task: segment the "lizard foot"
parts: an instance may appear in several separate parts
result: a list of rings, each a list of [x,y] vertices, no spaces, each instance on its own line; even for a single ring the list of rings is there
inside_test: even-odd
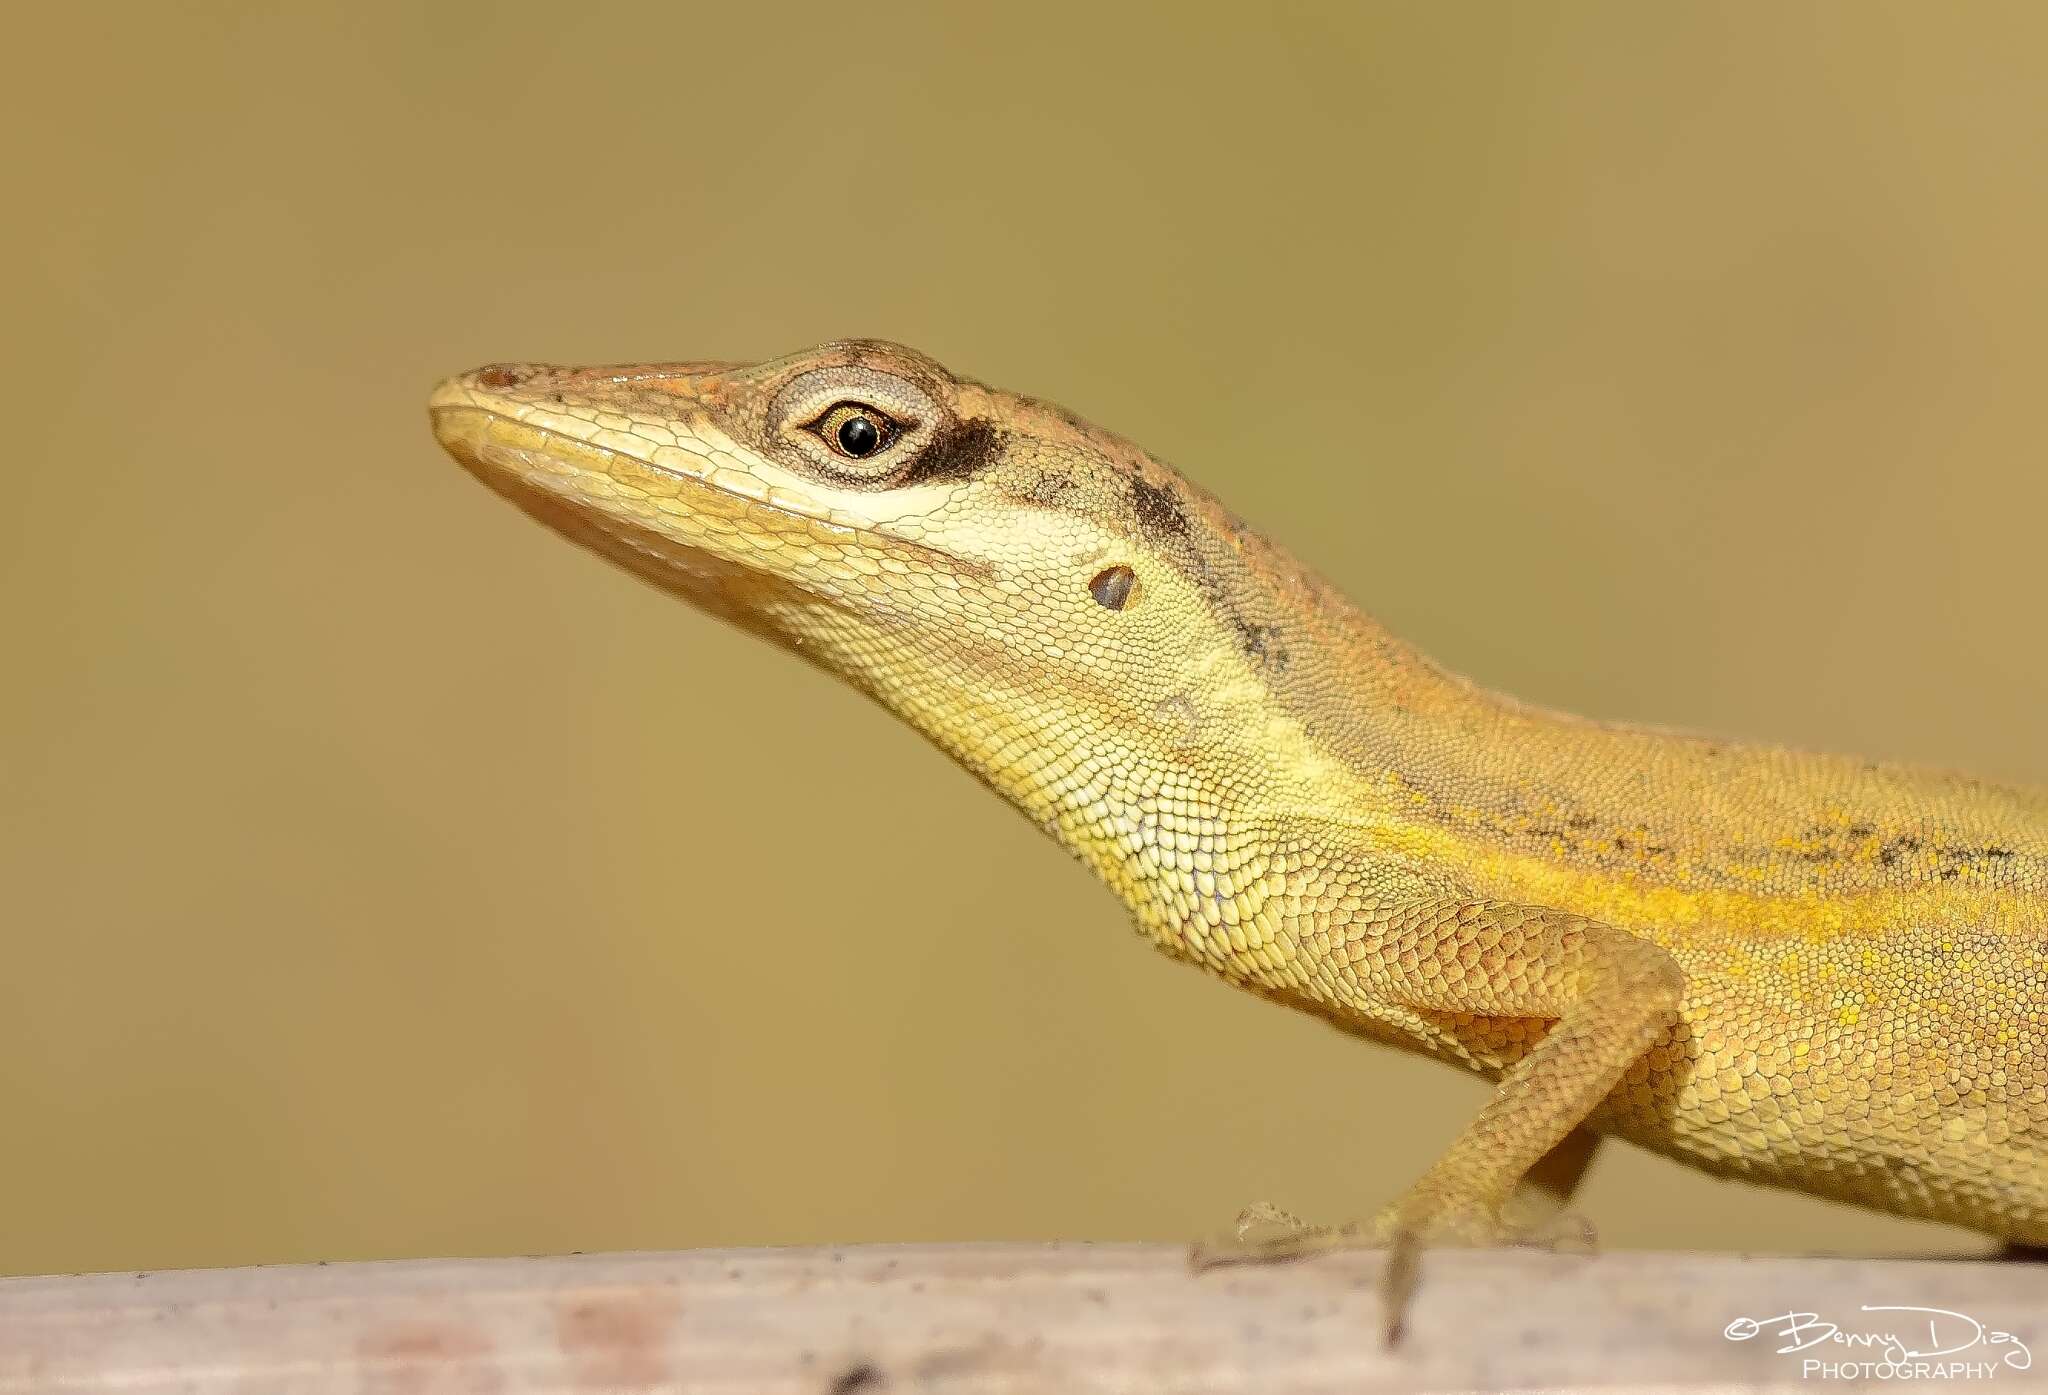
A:
[[[1497,1206],[1453,1204],[1430,1193],[1417,1193],[1389,1207],[1372,1220],[1332,1227],[1309,1224],[1267,1203],[1256,1203],[1242,1211],[1232,1234],[1195,1243],[1189,1257],[1196,1272],[1231,1265],[1273,1263],[1342,1250],[1382,1249],[1388,1252],[1379,1285],[1383,1319],[1382,1342],[1390,1347],[1400,1339],[1406,1311],[1418,1284],[1421,1254],[1425,1249],[1508,1245],[1589,1253],[1596,1241],[1590,1222],[1573,1213],[1557,1212],[1532,1222],[1513,1221]]]
[[[1190,1250],[1190,1265],[1197,1271],[1234,1264],[1276,1262],[1345,1246],[1334,1239],[1338,1228],[1313,1225],[1263,1200],[1242,1209],[1230,1234],[1196,1241]]]

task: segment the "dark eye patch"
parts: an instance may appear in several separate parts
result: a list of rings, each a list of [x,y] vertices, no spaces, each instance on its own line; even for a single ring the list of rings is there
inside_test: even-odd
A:
[[[966,479],[988,467],[1001,455],[1005,444],[1003,433],[985,421],[969,420],[956,423],[943,431],[921,454],[897,485],[904,486],[938,481]]]

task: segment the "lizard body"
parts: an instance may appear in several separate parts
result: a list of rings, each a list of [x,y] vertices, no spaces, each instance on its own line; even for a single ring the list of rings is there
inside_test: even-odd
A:
[[[916,726],[1099,873],[1155,944],[1244,988],[1500,1081],[1493,1098],[1436,1165],[1356,1236],[1491,1241],[1515,1234],[1502,1209],[1523,1174],[1580,1124],[1711,1171],[2048,1244],[2048,795],[1938,772],[1576,718],[1518,703],[1437,668],[1171,468],[1055,406],[956,377],[921,354],[875,341],[847,341],[762,365],[682,364],[576,369],[500,364],[444,382],[431,401],[438,438],[474,474],[538,519],[710,612],[772,639],[845,678]]]

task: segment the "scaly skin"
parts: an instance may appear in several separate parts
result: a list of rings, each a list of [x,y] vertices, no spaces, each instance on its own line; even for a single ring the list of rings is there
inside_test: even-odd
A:
[[[480,479],[540,520],[702,608],[787,645],[909,720],[1095,870],[1162,949],[1255,992],[1500,1081],[1496,1095],[1434,1168],[1350,1240],[1497,1241],[1515,1234],[1501,1209],[1526,1171],[1581,1123],[1711,1171],[2048,1244],[2048,794],[1915,769],[1578,719],[1509,701],[1436,668],[1170,468],[1056,407],[958,378],[912,350],[857,340],[756,366],[687,364],[575,369],[503,364],[447,381],[431,400],[439,440]],[[1259,1256],[1315,1249],[1330,1237],[1300,1234],[1251,1247]]]

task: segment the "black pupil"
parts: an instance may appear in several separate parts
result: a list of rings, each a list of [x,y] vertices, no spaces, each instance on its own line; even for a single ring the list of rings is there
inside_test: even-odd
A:
[[[865,457],[879,448],[883,435],[874,421],[863,415],[852,415],[843,421],[837,431],[838,444],[847,455],[857,458]]]

